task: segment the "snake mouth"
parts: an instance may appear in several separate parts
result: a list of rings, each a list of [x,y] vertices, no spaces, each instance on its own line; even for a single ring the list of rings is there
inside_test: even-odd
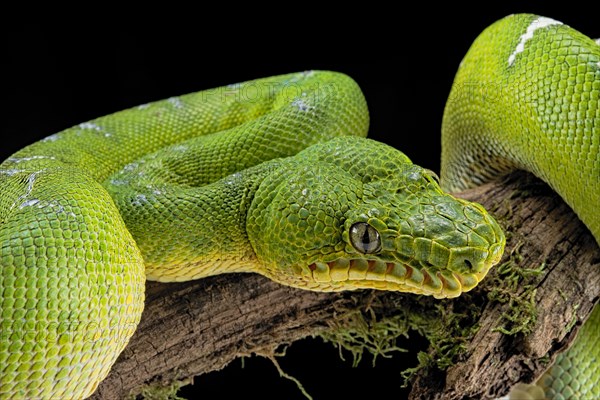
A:
[[[338,291],[352,289],[370,289],[389,290],[426,295],[431,295],[437,298],[453,298],[474,288],[486,275],[494,263],[487,264],[477,272],[469,273],[461,273],[424,267],[419,268],[402,263],[363,259],[346,259],[342,258],[331,262],[315,262],[308,266],[309,276],[305,276],[310,282],[309,286],[314,286],[320,290]]]

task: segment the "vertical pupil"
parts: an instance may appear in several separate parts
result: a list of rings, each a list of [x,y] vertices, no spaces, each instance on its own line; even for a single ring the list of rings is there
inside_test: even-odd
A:
[[[362,243],[366,245],[369,245],[371,242],[371,237],[370,232],[368,227],[365,227],[363,232],[362,239]]]

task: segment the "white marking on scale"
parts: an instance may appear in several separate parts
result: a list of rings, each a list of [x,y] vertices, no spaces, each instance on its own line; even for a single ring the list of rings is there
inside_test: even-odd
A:
[[[118,186],[124,185],[128,185],[129,183],[129,181],[128,180],[118,179],[111,179],[110,183],[113,185]]]
[[[26,161],[41,159],[50,159],[54,160],[56,158],[52,156],[43,156],[39,155],[41,156],[34,156],[18,158],[9,158],[6,160],[14,163],[18,163]]]
[[[38,204],[41,201],[38,199],[31,199],[23,202],[19,207],[20,209]]]
[[[516,55],[524,51],[525,45],[528,40],[532,39],[535,32],[539,29],[554,25],[562,25],[562,23],[553,19],[545,17],[539,17],[532,22],[527,28],[526,32],[520,36],[520,40],[515,49],[509,56],[508,61],[509,67],[515,62]]]
[[[138,168],[139,164],[137,162],[133,162],[129,164],[128,164],[125,166],[124,166],[122,171],[120,172],[122,173],[126,171],[130,172],[133,171]]]
[[[43,170],[39,170],[32,173],[28,176],[27,180],[27,184],[26,191],[23,195],[19,196],[11,206],[10,208],[11,210],[15,207],[17,203],[24,203],[26,198],[30,195],[33,190],[35,181],[37,177],[38,174],[46,170],[44,168]]]
[[[21,209],[25,207],[36,206],[41,209],[46,207],[56,209],[54,212],[59,213],[63,213],[65,210],[63,206],[57,201],[47,201],[36,199],[31,199],[22,203],[19,207]],[[75,215],[72,211],[68,215],[75,217]]]
[[[0,170],[0,174],[9,175],[7,176],[12,176],[18,173],[26,172],[24,171],[26,170],[12,169],[8,169],[6,170]]]
[[[189,148],[188,146],[179,144],[172,147],[172,149],[173,151],[184,152],[188,150]]]
[[[179,109],[183,107],[183,103],[181,101],[179,97],[171,97],[167,99],[168,102],[174,106],[174,107]]]
[[[52,202],[48,202],[47,205],[49,207],[55,208],[59,209],[55,212],[64,212],[64,207],[57,201],[50,201]],[[75,214],[71,212],[69,213],[74,216],[75,216]]]
[[[137,194],[135,200],[131,202],[133,205],[140,206],[143,204],[141,203],[148,203],[147,197],[143,194]]]
[[[98,131],[102,131],[102,128],[99,126],[93,123],[89,122],[85,122],[80,124],[77,126],[81,129],[89,129]]]
[[[32,192],[37,175],[37,174],[42,171],[38,171],[34,172],[28,176],[28,183],[25,195],[23,196],[26,197]]]
[[[311,110],[315,107],[309,105],[303,101],[304,100],[298,98],[292,102],[292,105],[298,108],[298,110],[306,112]]]
[[[596,44],[600,45],[600,38],[596,39],[595,40]]]
[[[112,136],[112,134],[108,132],[107,132],[100,126],[96,124],[90,122],[86,122],[78,125],[79,129],[87,129],[94,130],[98,132],[103,132],[104,137],[108,137]]]
[[[138,109],[142,110],[147,108],[151,105],[147,103],[146,104],[142,104],[138,106],[137,105],[137,109]]]
[[[233,185],[241,181],[241,173],[237,172],[236,173],[229,175],[224,182],[225,184],[229,185]]]
[[[145,186],[152,194],[157,195],[162,195],[163,193],[164,192],[155,186],[150,184],[149,184]]]
[[[59,140],[59,135],[57,134],[53,134],[41,140],[41,141],[46,142],[52,142],[57,140],[58,138]]]

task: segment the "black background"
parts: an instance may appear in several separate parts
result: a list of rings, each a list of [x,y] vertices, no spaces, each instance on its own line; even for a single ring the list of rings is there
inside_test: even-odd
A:
[[[288,3],[290,10],[276,9],[271,16],[264,11],[252,15],[232,4],[222,4],[224,11],[210,11],[198,3],[199,10],[177,9],[174,3],[168,10],[155,7],[152,19],[143,15],[151,6],[146,4],[131,15],[123,15],[120,10],[71,11],[77,14],[57,19],[48,15],[36,19],[5,14],[2,54],[2,105],[0,157],[4,159],[21,147],[67,127],[132,106],[180,94],[271,75],[313,69],[337,70],[352,76],[363,89],[371,112],[370,137],[393,145],[405,152],[416,163],[437,171],[439,167],[441,115],[457,66],[476,35],[494,21],[511,13],[532,12],[557,19],[594,37],[600,36],[597,12],[588,5],[571,2],[554,6],[533,3],[516,5],[488,2],[475,6],[439,10],[430,2],[413,5],[413,10],[395,11],[382,7],[362,5],[348,14],[326,12],[319,3]],[[365,394],[401,398],[399,372],[403,363],[414,364],[415,356],[401,355],[392,360],[378,360],[377,367],[372,369],[368,356],[357,369],[340,360],[336,349],[315,339],[294,343],[280,362],[285,371],[299,379],[315,399],[333,398],[360,399]],[[270,361],[256,357],[245,360],[244,370],[238,359],[224,370],[196,378],[195,388],[187,389],[184,395],[191,398],[214,399],[237,396],[290,399],[302,398],[294,384],[279,377]],[[423,344],[407,344],[411,349]]]

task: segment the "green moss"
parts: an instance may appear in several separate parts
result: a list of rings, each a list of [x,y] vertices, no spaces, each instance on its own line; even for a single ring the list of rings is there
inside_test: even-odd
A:
[[[490,301],[508,305],[498,321],[498,326],[493,330],[509,335],[514,335],[518,333],[529,334],[537,321],[536,294],[536,284],[545,267],[545,263],[533,268],[521,267],[523,258],[520,253],[522,244],[520,241],[512,250],[507,260],[496,268],[496,274],[486,284],[490,289],[487,296]]]
[[[568,334],[578,322],[578,318],[577,311],[580,307],[580,304],[575,304],[573,307],[573,315],[570,322],[567,325],[565,329]]]
[[[355,368],[360,362],[365,351],[373,355],[373,364],[374,366],[378,357],[391,357],[395,353],[408,351],[396,346],[396,340],[401,337],[408,337],[409,325],[405,313],[391,317],[378,320],[374,314],[355,309],[343,314],[326,330],[318,334],[324,341],[334,344],[339,350],[340,358],[345,361],[344,350],[352,355],[352,364]]]
[[[183,398],[178,396],[177,393],[181,387],[192,383],[190,378],[183,380],[178,380],[166,385],[162,383],[156,383],[150,384],[142,388],[138,396],[131,396],[130,399],[157,400],[186,400]]]
[[[416,373],[422,369],[437,368],[443,370],[454,363],[459,355],[465,350],[470,339],[476,332],[478,327],[475,323],[480,312],[478,307],[472,306],[470,301],[456,302],[431,299],[421,300],[419,304],[399,295],[397,307],[392,307],[396,314],[378,317],[385,314],[382,309],[389,306],[375,301],[365,310],[350,310],[341,314],[329,328],[319,334],[321,338],[337,347],[340,352],[340,357],[344,360],[344,352],[349,352],[352,357],[353,366],[357,366],[366,352],[372,355],[373,365],[379,357],[389,358],[398,353],[408,352],[408,350],[398,346],[398,340],[403,337],[407,338],[410,333],[417,333],[425,337],[430,342],[429,351],[417,353],[417,365],[400,372],[405,387]],[[455,307],[467,307],[462,310]]]
[[[405,387],[413,376],[422,369],[428,370],[434,368],[441,370],[445,370],[456,362],[459,356],[465,351],[470,340],[477,333],[479,326],[476,322],[480,315],[480,309],[471,302],[471,295],[463,295],[462,302],[447,302],[443,304],[439,303],[435,305],[436,319],[425,325],[413,324],[418,331],[427,338],[430,344],[428,352],[418,352],[418,366],[402,371]]]
[[[546,354],[538,359],[538,363],[539,361],[541,365],[549,365],[552,360],[548,354]]]

